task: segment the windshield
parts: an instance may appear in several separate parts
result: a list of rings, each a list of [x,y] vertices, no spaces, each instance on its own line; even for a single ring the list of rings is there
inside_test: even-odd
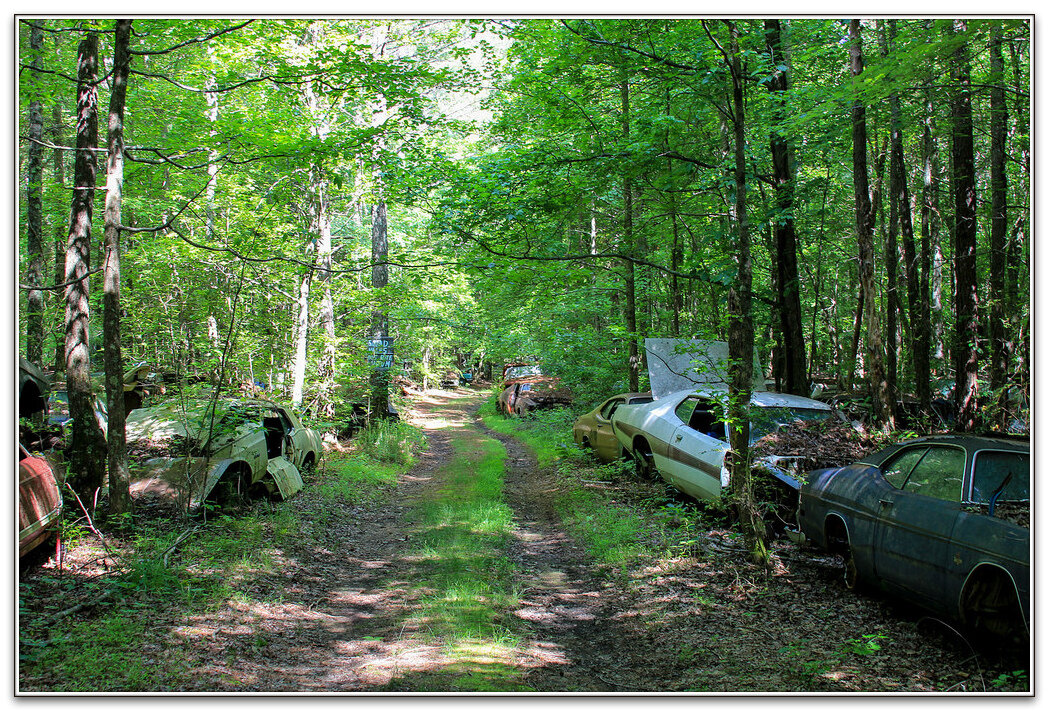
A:
[[[517,366],[507,369],[504,380],[508,380],[527,376],[538,375],[542,375],[539,365],[523,365],[521,366]]]
[[[766,435],[776,431],[786,425],[799,421],[820,421],[826,419],[830,413],[826,410],[809,408],[773,407],[751,407],[751,421],[750,440],[752,444]]]

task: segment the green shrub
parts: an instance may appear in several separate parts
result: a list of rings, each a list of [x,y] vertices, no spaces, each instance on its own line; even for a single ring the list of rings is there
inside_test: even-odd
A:
[[[424,448],[426,442],[425,437],[419,429],[400,421],[379,420],[372,423],[360,434],[361,450],[379,462],[408,465],[412,463],[416,453]]]

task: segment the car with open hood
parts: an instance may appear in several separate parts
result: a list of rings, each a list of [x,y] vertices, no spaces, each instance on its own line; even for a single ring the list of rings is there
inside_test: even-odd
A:
[[[802,487],[798,519],[802,534],[815,545],[843,557],[845,583],[851,589],[866,584],[985,632],[1004,637],[1023,637],[1029,630],[1030,596],[1030,460],[1027,440],[940,434],[895,444],[850,465],[812,471]]]
[[[134,498],[152,495],[174,499],[193,512],[210,503],[220,506],[256,497],[290,498],[303,487],[301,471],[317,464],[323,451],[320,435],[303,425],[291,409],[269,401],[256,399],[222,399],[212,400],[172,400],[162,405],[134,410],[127,418],[127,437],[129,453],[138,461],[130,489]]]
[[[647,404],[619,408],[612,414],[612,428],[622,449],[635,460],[638,472],[643,477],[654,478],[657,474],[677,489],[697,499],[717,499],[729,484],[729,468],[726,455],[730,452],[728,426],[725,415],[728,398],[728,386],[707,385],[678,391]],[[808,398],[765,391],[752,392],[750,403],[750,444],[781,427],[798,421],[825,420],[833,412],[828,405]],[[757,463],[789,487],[796,489],[799,482],[786,472],[784,465],[790,454],[786,453]]]
[[[728,345],[724,342],[693,339],[648,338],[644,341],[653,401],[647,404],[619,407],[611,416],[612,429],[624,452],[634,459],[638,473],[646,477],[659,476],[684,493],[697,499],[718,499],[729,483],[727,406],[729,394],[728,377]],[[832,407],[809,398],[765,390],[761,367],[755,352],[750,410],[750,444],[784,426],[798,421],[823,420],[832,414]],[[789,472],[796,453],[784,452],[768,456],[755,464],[785,486],[794,498],[801,481]]]

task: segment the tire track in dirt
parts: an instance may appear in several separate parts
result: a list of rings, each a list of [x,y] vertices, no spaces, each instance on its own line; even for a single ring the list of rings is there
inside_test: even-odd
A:
[[[514,614],[527,623],[534,636],[531,652],[543,663],[531,669],[524,680],[537,691],[584,692],[666,691],[673,681],[658,678],[658,664],[637,664],[638,660],[656,660],[659,654],[656,642],[641,625],[629,622],[635,604],[630,595],[602,574],[562,526],[552,503],[558,486],[553,472],[540,470],[534,456],[517,439],[494,432],[475,420],[481,430],[500,441],[507,451],[504,497],[515,513],[515,539],[509,554],[519,571],[521,607]]]

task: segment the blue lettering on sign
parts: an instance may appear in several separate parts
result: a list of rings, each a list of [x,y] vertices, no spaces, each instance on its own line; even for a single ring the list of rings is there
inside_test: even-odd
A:
[[[392,366],[394,353],[393,344],[394,339],[390,337],[381,337],[383,338],[366,339],[366,346],[369,351],[368,361],[370,366],[383,370],[387,370]]]

